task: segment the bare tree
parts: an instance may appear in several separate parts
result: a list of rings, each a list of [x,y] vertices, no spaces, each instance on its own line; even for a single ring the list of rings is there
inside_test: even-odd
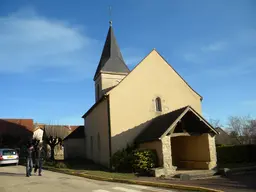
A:
[[[222,124],[221,124],[219,119],[214,119],[210,118],[209,121],[209,122],[214,128],[221,127],[222,127]]]
[[[249,144],[252,143],[252,139],[256,136],[256,120],[254,119],[252,119],[248,116],[242,116],[244,117],[236,116],[230,116],[228,120],[228,126],[230,131],[230,135],[235,136],[239,139],[241,143],[245,144]]]
[[[60,145],[61,145],[64,138],[69,134],[68,130],[65,126],[57,125],[45,125],[44,127],[44,131],[43,138],[44,142],[49,145],[51,149],[51,153],[50,158],[52,160],[54,160],[54,152],[55,146]]]
[[[248,145],[249,144],[253,144],[255,142],[256,136],[256,120],[254,119],[249,119],[247,122],[246,126],[245,126],[243,134],[244,134],[245,138],[247,138]]]

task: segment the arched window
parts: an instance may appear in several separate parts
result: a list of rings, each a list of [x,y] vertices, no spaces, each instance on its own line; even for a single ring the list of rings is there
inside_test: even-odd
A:
[[[161,112],[162,110],[161,98],[159,97],[158,96],[155,100],[156,111]]]
[[[97,138],[98,144],[97,142],[98,146],[98,151],[101,151],[101,145],[100,134],[98,132],[98,137]]]

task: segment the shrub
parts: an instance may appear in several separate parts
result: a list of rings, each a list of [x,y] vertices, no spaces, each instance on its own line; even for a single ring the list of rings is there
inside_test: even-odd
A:
[[[133,168],[135,172],[143,173],[147,173],[153,168],[157,166],[157,156],[156,151],[152,150],[144,149],[142,150],[138,149],[133,152],[134,157]]]
[[[134,160],[133,159],[133,152],[132,154],[134,147],[132,146],[127,146],[127,148],[125,149],[120,150],[115,153],[111,158],[112,167],[115,171],[122,172],[132,172],[132,164]]]
[[[218,163],[233,163],[250,162],[255,162],[256,160],[256,155],[255,153],[256,149],[256,145],[237,145],[233,146],[220,146],[216,148],[217,152],[217,159]]]
[[[151,168],[153,168],[157,166],[157,156],[156,151],[152,150],[144,149],[137,149],[136,150],[134,146],[129,146],[125,149],[123,149],[118,151],[113,155],[111,159],[112,163],[112,167],[115,171],[122,172],[132,172],[143,173],[147,173],[149,172]]]
[[[56,162],[54,167],[57,168],[64,168],[64,169],[68,168],[68,165],[63,162]]]

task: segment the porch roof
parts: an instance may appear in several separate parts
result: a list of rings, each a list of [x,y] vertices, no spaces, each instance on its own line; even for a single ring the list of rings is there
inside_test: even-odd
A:
[[[201,116],[190,106],[188,106],[172,111],[166,114],[161,115],[151,120],[151,121],[137,137],[135,140],[136,143],[143,143],[161,139],[164,136],[170,133],[171,131],[177,124],[188,112],[192,112],[192,115],[196,117],[208,128],[209,132],[213,132],[214,134],[218,134],[218,132]]]

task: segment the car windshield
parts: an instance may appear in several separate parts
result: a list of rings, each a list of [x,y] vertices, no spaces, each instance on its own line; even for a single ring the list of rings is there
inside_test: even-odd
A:
[[[16,155],[16,151],[14,150],[3,150],[3,154],[2,152],[3,156],[8,155]]]

